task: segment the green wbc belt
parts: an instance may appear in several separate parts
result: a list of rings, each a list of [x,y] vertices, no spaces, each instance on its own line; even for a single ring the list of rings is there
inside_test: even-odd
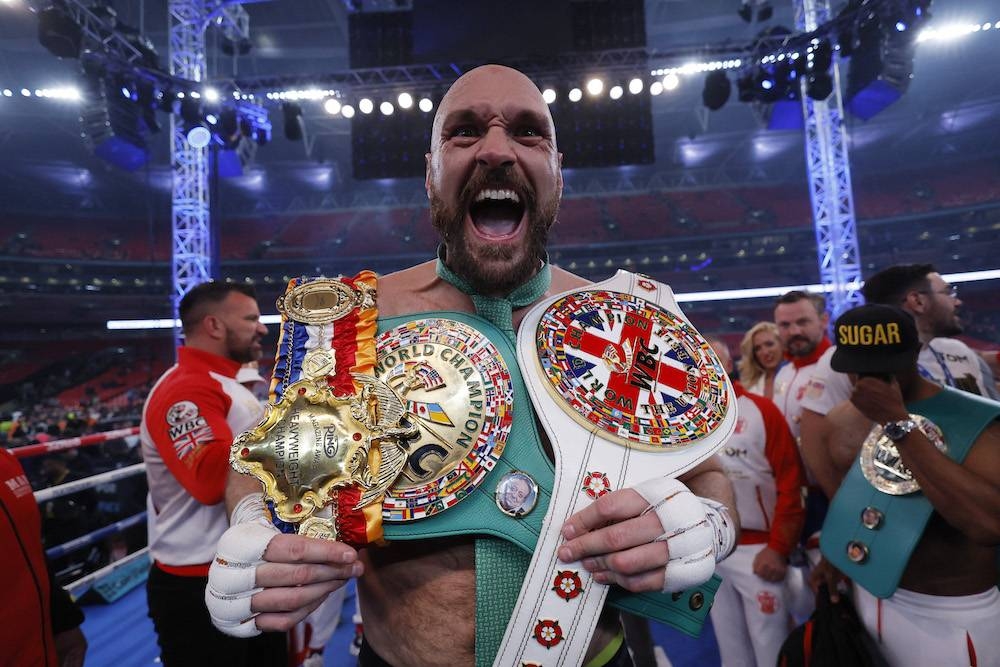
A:
[[[511,344],[502,332],[480,316],[454,312],[430,312],[379,320],[378,359],[374,373],[400,396],[420,434],[407,443],[407,463],[383,501],[384,536],[388,541],[425,539],[453,535],[490,535],[509,541],[530,554],[535,549],[552,494],[555,469],[545,453],[536,428],[535,416]],[[693,636],[701,630],[720,580],[714,578],[697,588],[674,595],[658,593],[631,594],[614,587],[607,598],[614,607],[662,622]]]

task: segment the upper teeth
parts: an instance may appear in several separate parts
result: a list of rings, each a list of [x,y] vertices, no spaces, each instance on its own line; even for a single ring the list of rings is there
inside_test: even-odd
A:
[[[496,189],[488,189],[480,192],[475,198],[474,202],[480,202],[488,199],[491,200],[510,200],[517,204],[519,203],[519,197],[514,191],[507,189],[502,190]]]

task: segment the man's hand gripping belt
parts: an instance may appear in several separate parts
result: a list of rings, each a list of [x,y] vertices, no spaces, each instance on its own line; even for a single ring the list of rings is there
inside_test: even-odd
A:
[[[713,500],[694,495],[683,482],[669,478],[655,478],[640,483],[634,489],[650,504],[642,513],[656,512],[664,532],[653,542],[666,542],[669,561],[666,566],[663,592],[681,591],[705,581],[712,575],[716,564],[728,556],[736,546],[736,525],[725,506]]]

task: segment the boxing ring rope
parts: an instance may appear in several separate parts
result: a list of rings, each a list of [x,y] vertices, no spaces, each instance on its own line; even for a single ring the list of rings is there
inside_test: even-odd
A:
[[[145,463],[138,463],[126,467],[108,471],[86,478],[39,490],[34,493],[36,501],[40,503],[87,489],[102,484],[139,474],[144,474],[146,467]]]
[[[104,432],[17,448],[9,451],[19,459],[104,443],[140,433],[139,427],[129,427]],[[100,473],[87,478],[39,490],[34,493],[36,502],[41,503],[82,491],[103,484],[145,473],[146,467],[145,462]],[[147,512],[143,511],[83,535],[68,542],[51,547],[45,551],[46,557],[51,560],[92,545],[109,536],[126,530],[147,520]],[[142,557],[148,557],[149,548],[147,546],[78,579],[65,587],[76,599],[96,582]]]
[[[20,459],[28,457],[97,444],[139,433],[139,427],[129,427],[100,433],[54,441],[47,443],[25,446],[9,450],[11,454]]]
[[[145,556],[150,552],[148,546],[134,552],[119,560],[112,562],[98,570],[84,576],[77,580],[72,582],[66,586],[66,589],[74,599],[79,598],[92,584],[105,577],[113,572],[126,566],[138,559]]]
[[[45,551],[47,558],[54,559],[93,544],[108,536],[125,530],[146,520],[147,514],[146,510],[81,536],[63,544],[54,546]]]

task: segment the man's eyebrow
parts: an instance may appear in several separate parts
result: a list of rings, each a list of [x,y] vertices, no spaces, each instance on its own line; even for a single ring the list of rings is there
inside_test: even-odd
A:
[[[442,122],[442,128],[453,126],[459,124],[476,122],[479,120],[479,116],[473,109],[459,109],[448,113]]]
[[[510,125],[517,127],[529,126],[541,132],[544,137],[550,138],[554,136],[555,129],[548,116],[538,111],[531,109],[522,109],[515,112],[510,115],[511,120]]]
[[[546,129],[550,128],[550,123],[547,117],[543,114],[537,111],[529,109],[523,109],[512,114],[511,117],[513,123],[529,123],[534,124]]]

